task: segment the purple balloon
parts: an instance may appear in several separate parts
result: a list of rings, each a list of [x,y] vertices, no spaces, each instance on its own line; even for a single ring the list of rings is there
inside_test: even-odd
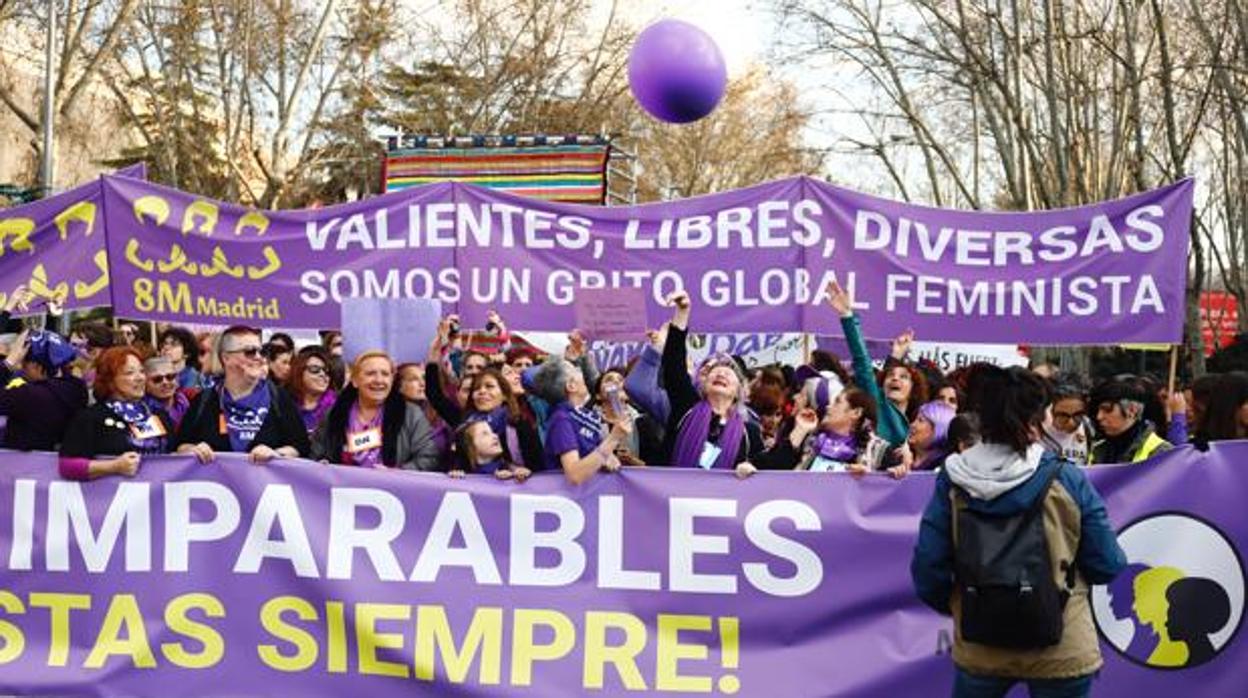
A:
[[[673,123],[686,123],[698,120],[711,112],[722,98],[726,87],[727,73],[722,55],[712,38],[694,24],[668,18],[651,25],[639,34],[629,58],[629,83],[634,96],[644,109],[657,119]]]

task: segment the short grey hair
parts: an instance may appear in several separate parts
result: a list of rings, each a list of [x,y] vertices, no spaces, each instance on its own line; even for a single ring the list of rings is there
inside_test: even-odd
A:
[[[562,356],[551,356],[538,367],[529,370],[533,371],[531,380],[532,384],[531,391],[540,398],[552,404],[565,401],[567,397],[568,362]]]
[[[150,373],[158,371],[160,366],[167,366],[171,371],[173,364],[171,360],[163,356],[158,355],[149,358],[144,361],[144,369],[145,373]]]

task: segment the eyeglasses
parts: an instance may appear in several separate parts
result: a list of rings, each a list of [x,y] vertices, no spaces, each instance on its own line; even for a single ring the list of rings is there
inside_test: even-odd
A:
[[[177,380],[178,374],[174,373],[169,373],[167,374],[154,374],[147,376],[148,380],[154,383],[160,384],[161,383],[173,382]]]
[[[319,376],[326,375],[328,372],[326,368],[318,365],[310,365],[305,367],[305,372],[311,375],[315,376]]]
[[[262,354],[262,348],[255,346],[241,348],[228,350],[222,352],[226,354],[241,354],[250,359],[254,359],[258,357]]]
[[[1080,420],[1086,416],[1086,411],[1080,411],[1068,413],[1066,412],[1054,411],[1053,416],[1055,420],[1074,421]]]

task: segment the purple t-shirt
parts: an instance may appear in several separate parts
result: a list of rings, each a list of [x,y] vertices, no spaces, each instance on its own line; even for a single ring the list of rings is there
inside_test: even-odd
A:
[[[580,457],[585,457],[600,445],[603,439],[603,435],[601,419],[594,410],[573,408],[567,401],[556,404],[547,417],[546,426],[546,438],[544,444],[547,470],[562,470],[560,457],[564,453],[575,450]]]

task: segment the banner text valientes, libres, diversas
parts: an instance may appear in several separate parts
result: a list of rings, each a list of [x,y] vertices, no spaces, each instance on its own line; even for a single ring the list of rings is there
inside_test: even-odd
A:
[[[729,473],[653,468],[600,474],[578,488],[553,473],[519,484],[480,477],[334,467],[296,460],[257,467],[232,454],[204,466],[187,457],[149,457],[137,477],[81,483],[59,480],[53,454],[2,452],[0,470],[0,693],[53,695],[303,696],[543,696],[703,694],[782,697],[947,695],[952,678],[950,621],[921,605],[912,592],[908,566],[921,512],[934,487],[931,473],[916,473],[898,482],[883,474],[761,473],[742,482]],[[1093,467],[1087,473],[1105,499],[1130,565],[1114,582],[1090,592],[1105,661],[1095,693],[1110,696],[1231,696],[1243,694],[1244,547],[1248,540],[1242,493],[1248,490],[1248,442],[1227,442],[1201,453],[1185,446],[1144,464]]]
[[[128,178],[109,176],[103,181],[114,304],[119,316],[321,329],[338,325],[341,298],[360,297],[432,297],[464,315],[468,326],[483,326],[488,309],[498,309],[514,329],[566,330],[574,325],[577,289],[638,287],[645,291],[650,326],[668,317],[662,299],[681,288],[694,299],[694,330],[721,332],[797,331],[840,335],[839,322],[824,304],[827,281],[835,278],[855,294],[868,336],[887,337],[909,328],[931,341],[1087,344],[1181,341],[1192,180],[1122,199],[1072,209],[1027,213],[983,213],[927,208],[876,198],[803,177],[670,203],[604,208],[545,203],[455,183],[436,184],[324,209],[270,212],[250,210]]]

